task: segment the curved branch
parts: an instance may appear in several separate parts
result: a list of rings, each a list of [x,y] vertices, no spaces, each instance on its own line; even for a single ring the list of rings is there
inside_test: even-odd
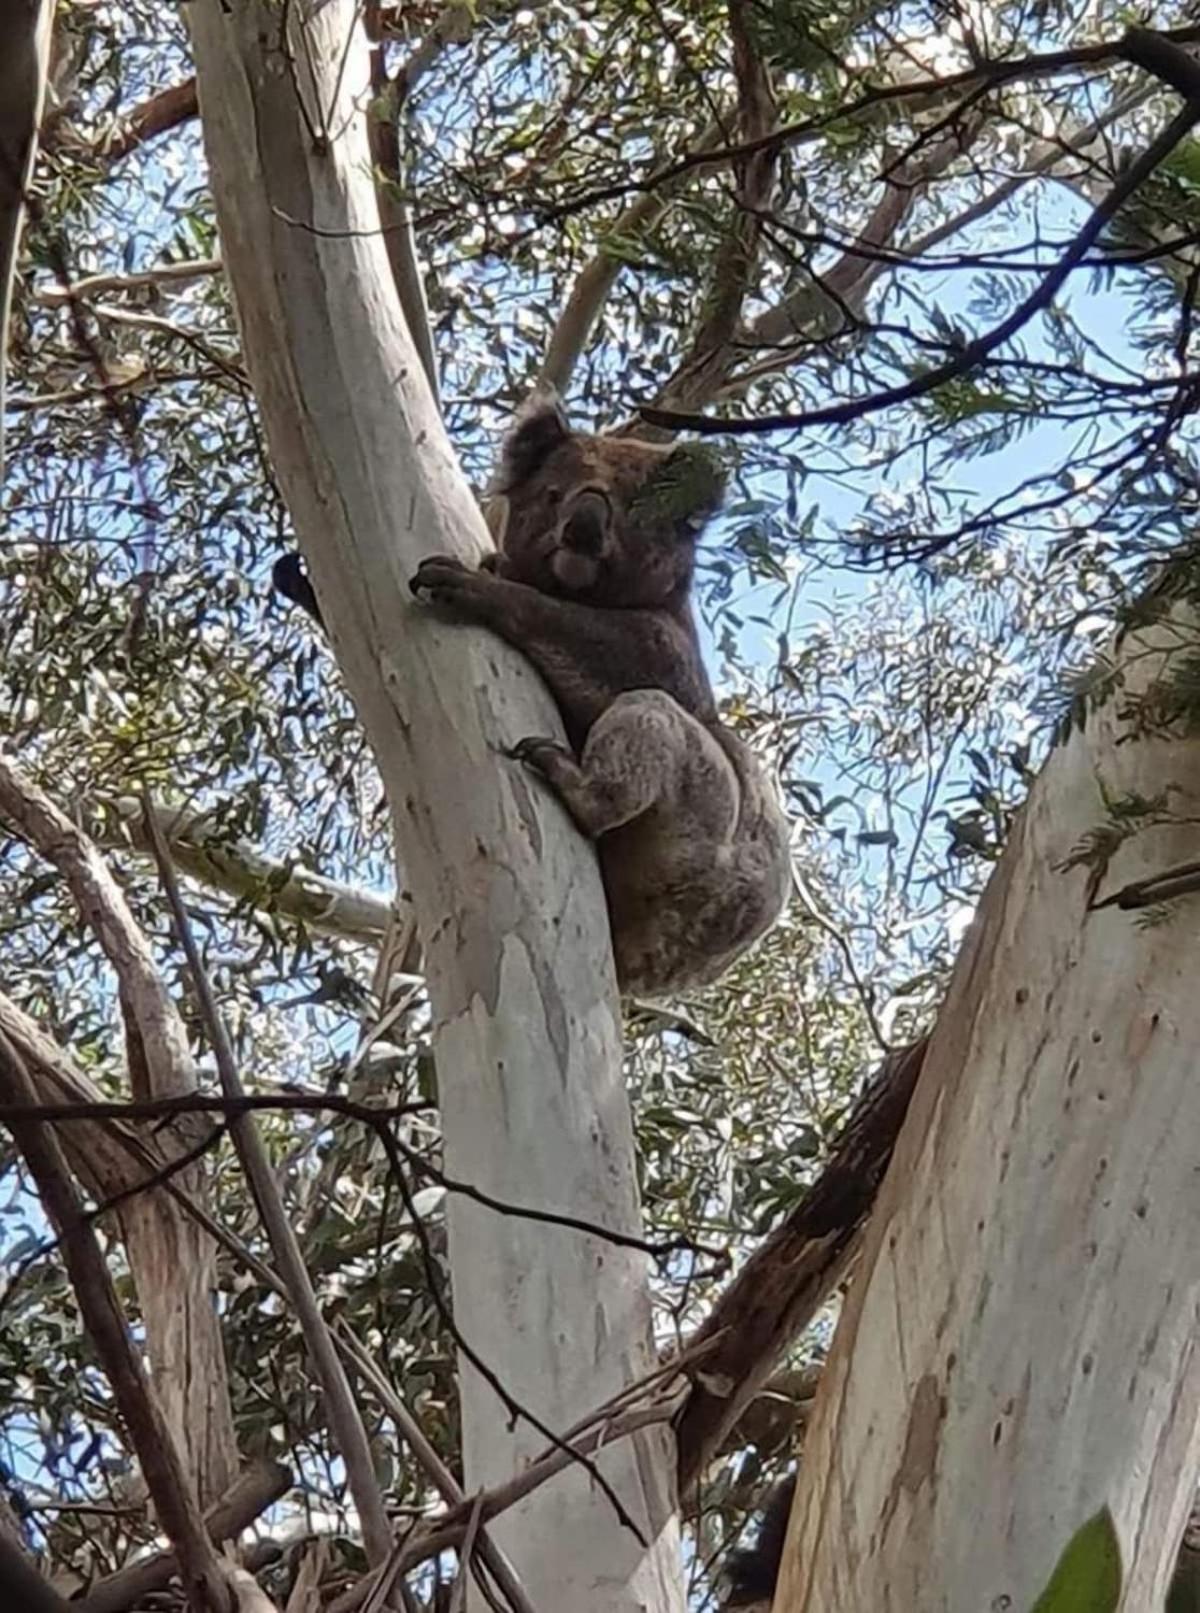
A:
[[[220,1328],[209,1298],[214,1281],[212,1250],[176,1206],[159,1197],[132,1201],[121,1219],[159,1392],[202,1505],[226,1488],[237,1469],[237,1454]],[[95,845],[0,751],[0,815],[62,874],[81,916],[96,937],[117,978],[125,1034],[130,1089],[136,1098],[191,1096],[196,1090],[195,1070],[182,1020],[159,976],[150,946]],[[159,1138],[158,1164],[186,1150],[187,1138],[167,1133]],[[199,1166],[190,1166],[183,1177],[191,1190],[203,1199],[206,1184]]]
[[[654,227],[665,214],[680,186],[667,184],[638,198],[615,219],[595,254],[576,279],[553,330],[533,390],[550,388],[564,392],[591,332],[625,263],[619,245]],[[703,150],[724,140],[724,131],[715,121],[700,134],[695,150]]]

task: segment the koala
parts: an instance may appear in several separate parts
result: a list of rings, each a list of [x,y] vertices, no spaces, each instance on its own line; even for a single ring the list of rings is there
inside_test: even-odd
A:
[[[448,556],[425,559],[410,583],[415,593],[460,618],[483,624],[523,651],[543,676],[557,702],[571,747],[540,737],[525,738],[510,754],[546,780],[583,833],[598,844],[619,983],[624,994],[655,997],[713,981],[778,919],[791,881],[787,823],[774,792],[748,747],[719,720],[692,613],[691,596],[697,534],[721,501],[722,476],[710,454],[695,445],[668,447],[573,432],[555,401],[541,399],[519,417],[504,447],[497,490],[503,504],[498,551],[475,570]]]

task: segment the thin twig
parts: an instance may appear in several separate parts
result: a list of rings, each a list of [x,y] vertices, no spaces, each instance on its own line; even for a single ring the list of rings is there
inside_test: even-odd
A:
[[[730,421],[647,406],[638,411],[648,423],[673,430],[692,430],[705,435],[745,435],[847,423],[929,394],[951,380],[967,374],[996,349],[1006,343],[1038,313],[1047,308],[1084,254],[1093,246],[1113,216],[1159,166],[1200,119],[1200,99],[1182,110],[1111,188],[1072,243],[1035,291],[992,331],[965,344],[955,358],[901,385],[864,397],[810,411],[779,413]]]
[[[316,1373],[326,1397],[330,1425],[346,1468],[347,1481],[360,1517],[368,1560],[375,1564],[386,1560],[391,1548],[391,1531],[372,1461],[368,1437],[330,1332],[319,1307],[299,1244],[252,1116],[245,1112],[230,1119],[230,1133],[252,1191],[281,1276],[300,1325]],[[145,822],[181,945],[186,957],[224,1092],[228,1098],[239,1099],[245,1096],[231,1043],[188,919],[168,849],[147,797],[145,804]]]
[[[393,1421],[422,1469],[449,1506],[458,1506],[465,1498],[465,1493],[404,1402],[360,1341],[341,1323],[337,1329],[337,1337],[361,1378],[376,1395],[382,1408]],[[515,1613],[537,1613],[512,1567],[486,1529],[481,1529],[478,1541],[478,1554]]]
[[[235,1119],[260,1111],[332,1112],[356,1120],[378,1132],[388,1128],[391,1146],[401,1154],[410,1168],[430,1183],[500,1214],[576,1231],[622,1248],[630,1248],[660,1261],[677,1252],[692,1252],[716,1261],[727,1262],[730,1254],[726,1246],[704,1244],[684,1234],[653,1242],[582,1218],[501,1199],[468,1182],[449,1175],[390,1132],[391,1121],[432,1108],[427,1100],[387,1105],[369,1105],[321,1090],[265,1094],[238,1093],[232,1096],[199,1094],[170,1098],[128,1101],[107,1100],[38,1104],[33,1117],[49,1122],[168,1118],[188,1114],[216,1114]],[[10,1117],[10,1107],[0,1103],[0,1122]]]

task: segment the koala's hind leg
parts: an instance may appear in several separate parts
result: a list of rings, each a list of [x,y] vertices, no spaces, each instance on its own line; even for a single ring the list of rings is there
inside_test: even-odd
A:
[[[637,690],[620,695],[591,726],[580,759],[550,740],[530,739],[522,742],[512,753],[546,778],[585,835],[593,840],[660,807],[669,808],[688,789],[687,778],[704,747],[702,726],[687,714],[672,697],[659,690]],[[704,780],[719,795],[728,790],[730,812],[736,814],[737,785],[723,758],[717,757],[718,765],[731,776]]]

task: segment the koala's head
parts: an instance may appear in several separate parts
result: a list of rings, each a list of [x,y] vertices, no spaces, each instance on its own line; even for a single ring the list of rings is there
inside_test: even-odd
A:
[[[517,420],[505,444],[496,492],[504,499],[497,570],[506,577],[560,597],[609,608],[668,607],[680,603],[689,592],[699,531],[719,506],[724,486],[723,468],[716,454],[693,443],[670,447],[573,432],[556,400],[537,399]]]

